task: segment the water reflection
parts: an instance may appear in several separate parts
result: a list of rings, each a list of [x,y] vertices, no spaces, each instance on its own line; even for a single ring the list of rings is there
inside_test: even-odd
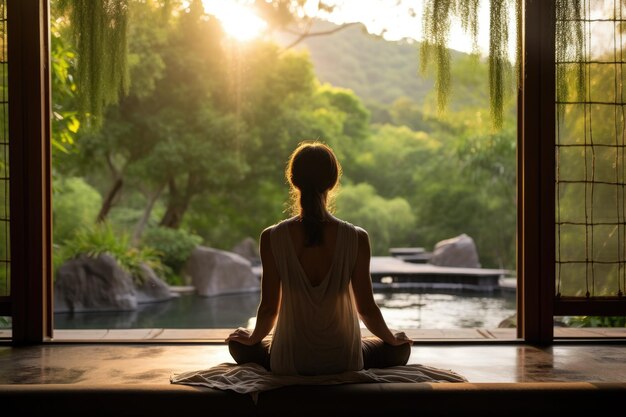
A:
[[[67,313],[55,314],[55,329],[120,329],[143,328],[234,328],[240,326],[247,326],[255,316],[260,294],[255,292],[243,294],[203,297],[192,295],[183,295],[171,301],[141,305],[139,309],[131,312]],[[403,291],[401,292],[376,292],[375,298],[389,326],[398,329],[447,329],[480,327],[495,328],[505,318],[515,313],[515,294],[505,292],[487,293]]]
[[[131,312],[111,312],[67,313],[55,314],[55,329],[92,329],[145,328],[231,328],[245,325],[251,316],[255,316],[259,298],[259,292],[250,293],[209,297],[204,297],[193,295],[183,295],[178,298],[168,301],[141,305],[138,310]]]
[[[426,292],[417,290],[409,292],[379,292],[375,294],[375,298],[389,326],[393,328],[412,329],[446,329],[483,327],[488,328],[496,328],[501,321],[515,313],[516,309],[515,293],[504,292],[486,293],[462,292]]]

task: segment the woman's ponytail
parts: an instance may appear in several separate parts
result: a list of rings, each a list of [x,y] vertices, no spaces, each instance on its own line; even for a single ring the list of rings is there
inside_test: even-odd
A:
[[[332,150],[325,144],[318,142],[304,142],[293,152],[286,170],[286,176],[291,188],[292,204],[292,211],[299,216],[304,225],[307,246],[314,246],[323,243],[323,222],[327,219],[329,199],[333,197],[331,193],[338,183],[341,172],[341,168]]]

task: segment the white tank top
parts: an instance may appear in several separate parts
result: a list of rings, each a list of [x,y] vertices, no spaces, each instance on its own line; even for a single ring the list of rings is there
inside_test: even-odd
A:
[[[270,234],[271,246],[281,282],[282,294],[280,309],[271,344],[270,366],[273,373],[287,375],[313,375],[338,373],[350,370],[359,370],[363,368],[363,362],[360,327],[352,293],[351,280],[356,261],[358,245],[357,229],[350,223],[340,220],[338,225],[336,245],[330,270],[322,282],[317,286],[312,285],[301,265],[292,242],[288,227],[288,222],[284,221],[274,226]]]

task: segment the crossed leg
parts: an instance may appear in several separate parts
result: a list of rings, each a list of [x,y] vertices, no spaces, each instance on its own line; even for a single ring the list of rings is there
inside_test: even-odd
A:
[[[364,365],[364,369],[406,365],[408,361],[411,351],[411,347],[408,343],[397,346],[390,345],[377,338],[364,338],[362,341],[362,348]],[[232,341],[228,344],[230,353],[233,358],[239,364],[248,363],[252,362],[263,366],[265,369],[270,370],[270,342],[265,340],[253,345],[249,346],[236,342]]]

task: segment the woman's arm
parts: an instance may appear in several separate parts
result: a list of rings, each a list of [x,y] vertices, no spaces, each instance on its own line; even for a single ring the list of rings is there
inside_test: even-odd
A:
[[[377,304],[374,299],[370,273],[370,267],[371,253],[369,237],[365,230],[358,228],[358,250],[355,268],[352,278],[352,286],[357,310],[364,324],[373,334],[381,339],[386,343],[393,345],[399,345],[413,342],[402,332],[393,334],[388,327]]]
[[[257,310],[257,315],[255,328],[252,333],[244,329],[238,329],[229,335],[225,342],[234,341],[248,345],[252,345],[260,342],[271,331],[275,324],[278,314],[281,298],[281,287],[278,272],[271,249],[270,240],[270,229],[267,229],[262,232],[260,239],[260,253],[262,264],[261,293],[261,300]]]

